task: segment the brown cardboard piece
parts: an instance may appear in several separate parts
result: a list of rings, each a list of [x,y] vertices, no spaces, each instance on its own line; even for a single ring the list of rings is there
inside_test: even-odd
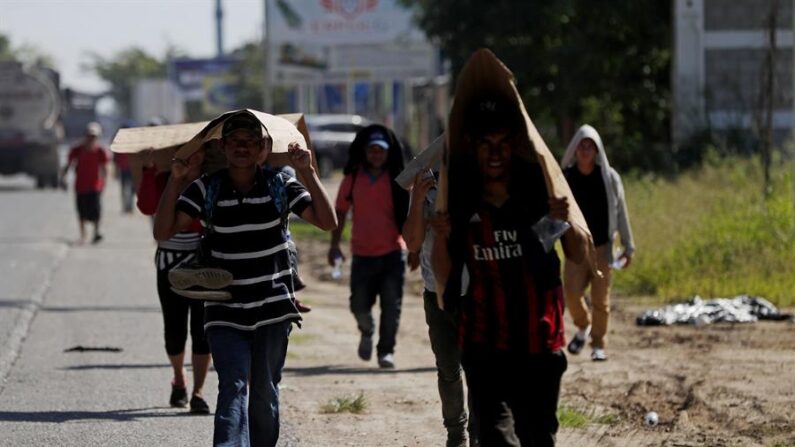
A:
[[[145,151],[151,150],[151,157],[159,171],[169,171],[173,158],[186,159],[203,145],[208,150],[203,168],[204,172],[212,172],[226,166],[226,161],[218,146],[220,140],[223,124],[229,116],[239,112],[248,112],[261,122],[273,139],[273,148],[267,162],[273,166],[288,166],[287,147],[292,142],[296,142],[313,152],[312,158],[313,164],[317,170],[317,163],[303,114],[299,113],[278,115],[273,115],[251,109],[242,109],[225,113],[211,121],[159,126],[154,126],[120,129],[111,144],[112,152],[130,154],[130,163],[136,187],[140,181]]]
[[[570,220],[571,224],[578,227],[587,234],[588,244],[586,251],[586,258],[595,273],[599,274],[595,262],[595,250],[589,229],[582,213],[557,162],[539,133],[529,116],[516,86],[512,72],[489,49],[479,49],[471,56],[458,75],[452,107],[448,120],[442,167],[440,172],[439,187],[436,203],[436,212],[447,212],[449,194],[456,194],[448,189],[448,167],[452,158],[467,156],[465,151],[464,112],[476,100],[486,92],[514,101],[517,108],[522,114],[525,127],[524,132],[520,132],[520,136],[526,135],[527,141],[515,148],[514,155],[540,164],[544,175],[549,197],[568,198]]]

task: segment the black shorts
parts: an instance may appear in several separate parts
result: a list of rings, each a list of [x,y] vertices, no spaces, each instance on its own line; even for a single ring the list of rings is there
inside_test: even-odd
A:
[[[87,193],[77,193],[77,208],[79,219],[83,221],[95,222],[99,221],[101,208],[100,207],[100,192],[89,192]]]

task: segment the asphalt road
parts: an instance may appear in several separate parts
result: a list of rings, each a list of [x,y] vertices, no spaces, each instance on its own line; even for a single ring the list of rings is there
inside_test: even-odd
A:
[[[24,177],[0,177],[0,446],[182,446],[211,445],[213,423],[212,416],[189,416],[186,411],[168,407],[171,373],[163,346],[161,317],[155,286],[153,259],[154,248],[148,218],[140,215],[123,215],[120,211],[118,184],[111,182],[103,197],[103,233],[106,239],[97,245],[75,246],[78,232],[72,192],[34,190],[32,181]],[[281,446],[300,445],[291,426],[283,422]],[[217,377],[212,371],[204,394],[214,409]],[[64,352],[77,345],[89,348],[118,348],[122,351]]]

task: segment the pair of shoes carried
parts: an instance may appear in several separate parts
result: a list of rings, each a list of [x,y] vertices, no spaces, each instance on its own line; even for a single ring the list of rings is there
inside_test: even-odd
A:
[[[194,394],[190,401],[190,413],[195,414],[209,414],[210,410],[209,406],[205,400],[200,396]]]
[[[592,352],[591,357],[592,361],[605,361],[607,360],[607,356],[605,350],[602,348],[594,348]]]
[[[233,277],[229,271],[217,268],[199,266],[191,264],[171,270],[168,274],[168,278],[170,283],[175,289],[182,290],[197,286],[207,289],[217,290],[232,285]]]
[[[232,297],[231,293],[221,290],[209,290],[196,288],[192,289],[179,290],[172,287],[171,290],[176,294],[188,298],[207,301],[226,301],[231,299]]]
[[[186,407],[188,404],[187,391],[185,387],[179,387],[173,384],[172,385],[172,389],[169,401],[171,407],[182,408]]]
[[[590,327],[578,331],[567,346],[567,350],[572,354],[579,354],[582,350],[586,343],[586,341],[590,332]]]
[[[202,266],[198,264],[189,264],[169,271],[168,276],[169,281],[172,286],[171,290],[178,295],[188,298],[200,300],[213,301],[225,301],[232,298],[231,292],[219,289],[230,286],[233,280],[233,275],[229,271],[222,269]]]
[[[369,361],[372,357],[373,344],[372,340],[372,336],[365,335],[363,334],[360,339],[360,340],[357,352],[360,358],[365,361]]]
[[[394,368],[395,366],[394,359],[394,355],[391,353],[383,355],[379,355],[378,360],[378,364],[380,368]]]

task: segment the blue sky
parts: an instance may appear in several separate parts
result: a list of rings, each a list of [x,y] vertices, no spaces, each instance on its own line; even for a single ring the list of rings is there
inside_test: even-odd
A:
[[[193,57],[211,57],[215,55],[215,0],[0,0],[0,32],[11,38],[12,46],[31,45],[52,57],[61,73],[63,84],[80,90],[96,92],[103,90],[104,84],[94,75],[81,69],[80,65],[88,60],[87,54],[94,53],[107,57],[130,46],[138,46],[161,58],[169,46],[176,46]],[[263,16],[264,0],[224,0],[224,46],[227,51],[247,41],[260,39]]]

